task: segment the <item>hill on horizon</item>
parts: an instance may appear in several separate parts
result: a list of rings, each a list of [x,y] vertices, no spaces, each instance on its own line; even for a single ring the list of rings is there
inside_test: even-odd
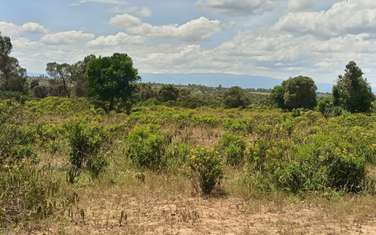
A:
[[[229,87],[238,86],[244,88],[256,88],[271,89],[275,86],[281,84],[283,80],[273,78],[264,76],[241,75],[231,74],[150,74],[146,73],[141,75],[143,82],[158,83],[163,83],[179,85],[187,85],[191,84],[198,85],[202,85],[210,87],[217,87],[220,85],[227,88]],[[333,84],[323,83],[317,83],[319,93],[320,92],[331,92]]]

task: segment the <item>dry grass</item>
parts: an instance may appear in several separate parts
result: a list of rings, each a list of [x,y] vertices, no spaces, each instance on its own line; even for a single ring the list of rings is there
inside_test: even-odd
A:
[[[10,234],[371,234],[376,233],[376,203],[371,196],[348,196],[329,200],[314,197],[303,199],[278,195],[270,196],[266,199],[261,198],[245,199],[233,193],[231,195],[212,197],[206,199],[192,193],[193,191],[186,179],[179,177],[165,177],[145,171],[145,179],[141,180],[133,173],[129,173],[128,180],[124,185],[112,185],[103,180],[94,184],[77,186],[75,190],[79,196],[77,204],[48,220],[21,228],[13,230]]]

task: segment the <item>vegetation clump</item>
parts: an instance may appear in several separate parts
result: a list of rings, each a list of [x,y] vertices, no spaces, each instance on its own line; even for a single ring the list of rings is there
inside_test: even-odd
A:
[[[281,86],[277,86],[272,90],[272,94],[271,96],[274,102],[277,106],[281,108],[285,108],[290,110],[300,108],[304,108],[311,109],[315,107],[317,103],[316,96],[316,92],[317,88],[314,82],[311,78],[303,76],[299,76],[297,77],[291,78],[283,82]]]
[[[156,170],[160,169],[163,165],[163,161],[166,150],[166,147],[169,141],[169,138],[161,133],[158,126],[150,125],[144,126],[139,126],[133,129],[129,134],[126,141],[126,155],[132,162],[135,165],[142,168],[146,168]]]
[[[363,73],[361,69],[357,65],[355,62],[351,61],[346,66],[345,73],[344,75],[340,75],[336,86],[333,87],[333,101],[334,105],[341,106],[350,112],[370,112],[372,105],[372,103],[375,99],[374,95],[371,90],[371,88],[367,81],[363,77]]]
[[[100,128],[87,122],[83,122],[76,123],[69,127],[69,143],[71,148],[70,153],[70,158],[69,160],[71,165],[70,169],[67,174],[68,180],[70,183],[74,183],[76,179],[80,174],[82,170],[88,170],[94,178],[98,177],[100,173],[104,170],[108,163],[101,152],[104,142],[105,144],[106,137],[104,131]]]
[[[192,153],[190,159],[190,166],[192,173],[192,179],[194,184],[196,188],[200,190],[202,194],[207,195],[211,193],[215,186],[219,183],[223,176],[223,171],[222,160],[217,152],[211,149],[201,147],[197,147]]]

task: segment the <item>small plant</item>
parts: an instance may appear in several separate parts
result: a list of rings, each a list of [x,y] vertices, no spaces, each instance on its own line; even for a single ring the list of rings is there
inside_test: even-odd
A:
[[[238,166],[243,160],[245,155],[246,145],[243,139],[239,136],[234,134],[228,133],[226,133],[222,138],[220,142],[218,147],[220,152],[221,153],[225,156],[227,163],[232,166]]]
[[[198,146],[193,152],[190,158],[190,166],[192,173],[192,179],[196,189],[198,185],[203,195],[207,195],[211,193],[217,183],[219,183],[223,176],[223,168],[221,159],[218,155],[218,153],[210,149],[203,148]]]
[[[47,170],[40,170],[32,166],[24,164],[24,166],[20,166],[7,170],[0,171],[0,228],[11,226],[17,223],[22,223],[32,219],[41,219],[46,217],[53,213],[60,201],[66,199],[63,197],[59,197],[61,191],[60,182]]]
[[[79,176],[82,169],[87,169],[95,179],[99,175],[107,165],[106,161],[101,153],[102,147],[105,141],[105,136],[104,131],[100,128],[94,125],[92,125],[86,122],[80,122],[76,123],[69,127],[70,134],[69,141],[71,149],[70,154],[70,159],[71,167],[68,173],[68,181],[74,184],[75,178]]]
[[[165,157],[165,162],[168,169],[169,170],[174,172],[183,168],[188,161],[190,152],[190,148],[187,144],[181,143],[172,143],[167,147]]]
[[[129,158],[137,167],[153,169],[154,170],[160,169],[162,167],[163,159],[168,141],[168,138],[160,132],[159,127],[151,125],[145,126],[139,126],[132,130],[129,134],[126,143],[127,144],[126,153]]]

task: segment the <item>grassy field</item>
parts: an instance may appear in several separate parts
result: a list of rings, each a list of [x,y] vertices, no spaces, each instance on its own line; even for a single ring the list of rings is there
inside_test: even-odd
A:
[[[296,110],[292,112],[284,112],[278,109],[257,107],[241,109],[229,109],[204,107],[192,109],[162,105],[137,105],[130,115],[113,112],[108,114],[94,106],[85,99],[49,97],[41,100],[28,100],[20,103],[6,100],[0,102],[0,114],[2,164],[0,182],[0,229],[5,234],[226,234],[341,234],[376,233],[375,191],[376,135],[376,114],[344,114],[340,116],[327,118],[317,111]]]

